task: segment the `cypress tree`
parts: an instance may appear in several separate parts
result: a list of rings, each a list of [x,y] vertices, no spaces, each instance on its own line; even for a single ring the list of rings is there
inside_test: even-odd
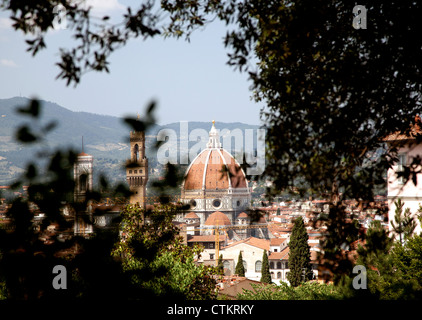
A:
[[[305,281],[312,279],[313,275],[312,269],[310,263],[310,247],[308,243],[309,238],[306,231],[302,217],[300,217],[295,220],[294,225],[290,239],[289,246],[290,250],[288,263],[290,271],[287,276],[290,285],[296,287],[301,283]]]
[[[242,251],[241,253],[240,251],[237,264],[235,270],[235,274],[237,274],[239,276],[244,277],[245,275],[245,271],[243,263]]]
[[[261,279],[259,280],[263,283],[267,283],[268,284],[272,282],[269,268],[269,264],[267,252],[268,251],[264,250],[262,261],[261,275]]]
[[[224,269],[223,260],[223,256],[221,253],[218,260],[218,263],[217,268],[218,274],[223,275],[224,275]]]

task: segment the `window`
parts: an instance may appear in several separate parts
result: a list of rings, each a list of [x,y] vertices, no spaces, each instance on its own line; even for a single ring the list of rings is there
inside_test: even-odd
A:
[[[281,272],[277,272],[277,279],[281,279]]]
[[[225,260],[224,262],[223,260],[223,265],[224,269],[229,269],[230,268],[230,264],[229,261]]]
[[[213,202],[213,206],[216,208],[220,207],[221,203],[222,202],[218,199],[215,199]]]
[[[274,262],[270,262],[270,269],[274,269]]]
[[[212,249],[214,249],[214,243],[212,242],[209,243],[209,248]]]
[[[274,252],[278,252],[278,249],[274,249]]]
[[[246,274],[247,268],[247,264],[245,260],[241,261],[243,262],[243,264],[245,272]]]
[[[398,154],[398,164],[397,173],[400,172],[404,172],[404,166],[406,166],[406,154],[402,153],[403,154]],[[400,184],[404,184],[405,182],[405,180],[403,176],[402,176],[398,178],[398,183]]]
[[[82,174],[81,176],[80,174],[79,181],[79,192],[86,192],[87,190],[87,176],[86,174]]]
[[[190,203],[190,205],[192,209],[196,207],[197,205],[196,201],[195,200],[191,200]]]
[[[259,259],[257,262],[256,260],[255,267],[255,272],[261,272],[262,267],[262,263]]]
[[[210,260],[214,260],[214,254],[213,254],[208,255],[210,256]]]
[[[133,159],[136,163],[137,162],[139,157],[139,147],[137,143],[134,147],[134,150]]]
[[[276,269],[281,269],[282,267],[281,266],[281,262],[277,262],[277,266]]]
[[[274,279],[274,272],[269,273],[271,274],[271,279]]]

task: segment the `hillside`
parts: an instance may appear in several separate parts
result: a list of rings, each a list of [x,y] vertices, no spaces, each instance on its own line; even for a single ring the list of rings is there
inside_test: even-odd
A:
[[[125,177],[123,162],[129,155],[128,133],[130,129],[121,118],[84,112],[75,112],[67,109],[55,103],[41,100],[42,109],[41,118],[38,124],[43,125],[53,120],[57,122],[57,127],[49,133],[42,145],[28,147],[15,142],[14,136],[16,129],[23,124],[27,123],[30,119],[16,112],[16,108],[28,105],[29,99],[20,97],[15,97],[8,99],[0,99],[0,185],[10,184],[23,170],[26,164],[40,148],[71,148],[78,152],[81,151],[82,135],[84,142],[84,152],[94,155],[94,182],[97,175],[101,172],[105,173],[112,182],[124,181]],[[183,152],[180,143],[180,137],[184,128],[188,127],[188,134],[197,129],[204,129],[206,134],[210,129],[211,121],[206,122],[172,123],[164,126],[156,125],[146,132],[146,150],[151,169],[161,169],[153,150],[153,146],[157,143],[157,134],[162,130],[172,130],[176,133],[177,141],[168,141],[169,146]],[[259,126],[240,123],[218,123],[218,129],[234,130],[257,129]],[[189,142],[189,147],[197,143],[197,140]],[[254,130],[254,141],[256,141],[256,130]]]

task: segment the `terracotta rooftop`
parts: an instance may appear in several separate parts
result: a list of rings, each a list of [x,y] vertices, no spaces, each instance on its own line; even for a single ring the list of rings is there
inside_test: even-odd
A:
[[[188,242],[215,242],[216,238],[216,236],[214,235],[198,235],[194,236],[191,236],[188,240]],[[226,235],[220,235],[219,238],[219,242],[225,242],[226,240]]]
[[[278,246],[285,241],[286,241],[286,238],[271,238],[270,241],[270,245],[273,246]]]
[[[409,132],[395,132],[389,135],[382,140],[389,142],[404,140],[414,140],[417,136],[422,134],[422,121],[420,116],[416,114],[414,122],[410,127],[408,131]]]
[[[288,259],[288,255],[290,251],[289,247],[286,247],[283,251],[279,252],[270,252],[270,254],[268,258],[271,260],[286,260]]]
[[[289,256],[290,248],[288,247],[286,247],[283,251],[279,252],[270,252],[270,254],[268,258],[271,260],[288,260]],[[311,251],[311,261],[317,261],[318,259],[318,252],[314,251]]]
[[[265,239],[261,239],[253,237],[249,237],[249,238],[242,240],[234,242],[230,244],[225,247],[226,248],[232,247],[242,243],[248,244],[262,249],[265,250],[269,251],[269,245],[270,241]]]

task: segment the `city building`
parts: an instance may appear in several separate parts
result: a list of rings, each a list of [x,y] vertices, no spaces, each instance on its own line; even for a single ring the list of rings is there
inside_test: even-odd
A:
[[[260,281],[261,276],[262,260],[264,249],[268,254],[270,247],[270,240],[266,239],[261,239],[253,237],[249,237],[249,238],[231,243],[220,249],[220,253],[223,257],[223,263],[225,275],[231,275],[235,274],[235,268],[238,261],[239,253],[242,252],[243,264],[245,271],[245,278],[256,281]]]
[[[387,171],[387,186],[388,196],[387,196],[389,212],[389,221],[394,221],[395,211],[396,207],[394,203],[400,198],[404,204],[404,209],[409,208],[411,212],[415,217],[422,203],[422,174],[420,162],[422,155],[422,141],[417,137],[422,135],[422,121],[418,114],[408,133],[395,132],[384,139],[388,146],[397,148],[397,155],[398,161]],[[404,172],[406,166],[409,170],[411,168],[409,179],[406,181],[405,177],[397,175],[400,172]],[[417,226],[414,232],[419,233],[422,231],[420,222],[415,218]]]

